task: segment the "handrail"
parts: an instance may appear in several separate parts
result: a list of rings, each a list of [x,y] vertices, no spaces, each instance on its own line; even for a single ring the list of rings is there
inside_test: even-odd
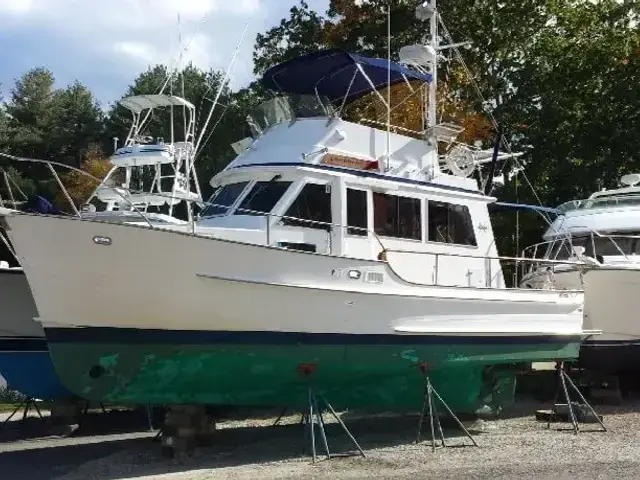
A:
[[[431,255],[449,256],[453,257],[472,258],[488,260],[496,260],[515,261],[519,262],[524,261],[529,261],[533,263],[556,264],[565,264],[569,263],[574,264],[576,263],[588,265],[586,262],[571,262],[560,260],[553,260],[504,256],[486,256],[466,254],[439,252],[427,252],[408,250],[387,249],[387,252],[418,254]]]
[[[491,267],[491,260],[502,262],[510,262],[514,264],[516,268],[516,273],[521,263],[524,270],[528,263],[540,264],[551,265],[552,273],[555,273],[555,267],[558,265],[564,265],[568,264],[575,265],[590,265],[586,262],[566,261],[516,257],[504,256],[491,256],[444,252],[434,252],[407,250],[391,249],[387,249],[386,252],[393,253],[401,253],[423,255],[429,255],[435,257],[434,266],[434,284],[438,284],[439,278],[440,257],[448,257],[471,258],[485,261],[485,285],[490,288],[497,288],[493,286],[493,273]],[[517,283],[517,274],[516,276],[516,285]],[[498,271],[502,270],[501,266]]]
[[[74,171],[78,172],[86,176],[99,183],[103,181],[85,171],[75,167],[58,162],[39,159],[32,159],[11,155],[0,151],[0,156],[17,162],[43,164],[55,173],[52,166],[54,165]],[[137,209],[133,203],[129,201],[126,197],[119,192],[115,188],[109,187],[138,213],[149,226],[153,227],[152,223],[149,220],[141,211]],[[66,198],[70,202],[73,210],[80,219],[82,216],[73,202],[62,182],[57,177],[57,182]]]
[[[589,235],[595,235],[596,237],[606,239],[610,241],[618,251],[626,260],[631,261],[615,240],[616,239],[640,239],[640,235],[608,234],[603,234],[586,226],[579,226],[579,228],[583,228],[589,231]],[[567,232],[568,238],[564,237],[537,243],[526,247],[522,252],[522,256],[526,258],[526,253],[533,250],[534,254],[540,246],[547,245],[552,245],[558,242],[562,242],[569,241],[573,244],[573,237],[570,232]],[[597,253],[594,245],[594,254],[598,254]],[[559,252],[556,252],[556,257],[557,255]]]
[[[309,225],[329,227],[329,242],[331,241],[331,229],[336,228],[356,230],[371,235],[382,249],[381,254],[378,258],[388,262],[386,254],[392,253],[428,255],[435,257],[435,284],[437,284],[440,257],[474,258],[480,260],[488,261],[495,260],[516,262],[516,266],[522,262],[557,265],[558,264],[582,264],[582,262],[544,259],[537,259],[521,257],[494,256],[460,253],[451,253],[441,252],[392,249],[387,248],[374,229],[337,223],[306,219],[256,210],[237,207],[233,208],[238,199],[230,205],[224,205],[206,201],[187,199],[163,193],[153,195],[170,200],[175,199],[189,203],[196,203],[203,206],[211,206],[225,209],[227,213],[232,210],[233,214],[242,213],[266,217],[266,245],[271,245],[271,226],[272,218],[279,220],[291,220]],[[101,184],[101,179],[75,167],[52,161],[18,157],[0,152],[0,156],[16,161],[21,162],[45,164],[52,170],[54,165],[78,172]],[[120,193],[115,187],[104,186],[113,191],[133,209],[125,213],[133,213],[141,217],[150,228],[157,228],[143,211],[139,210],[126,196]],[[484,274],[488,274],[488,287],[492,287],[493,280],[490,263]],[[58,176],[58,184],[64,191],[66,199],[73,204],[71,198]],[[195,233],[195,220],[189,221],[192,235]],[[73,205],[78,217],[82,219],[82,213]],[[332,244],[330,242],[329,247],[329,254],[333,251]]]

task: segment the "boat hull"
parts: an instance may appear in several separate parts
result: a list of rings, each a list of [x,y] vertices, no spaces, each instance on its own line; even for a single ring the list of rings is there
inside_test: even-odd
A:
[[[476,411],[487,392],[499,398],[501,379],[513,386],[514,363],[576,358],[582,329],[581,292],[513,291],[502,289],[417,285],[402,280],[386,262],[300,252],[135,226],[64,218],[17,215],[6,219],[30,282],[59,377],[78,395],[94,400],[142,403],[188,403],[298,405],[305,400],[306,381],[298,373],[299,364],[312,363],[317,369],[312,381],[338,405],[352,407],[414,408],[421,405],[423,383],[417,370],[420,363],[428,364],[438,390],[460,411]],[[55,257],[43,253],[37,240],[44,235],[59,248]],[[504,366],[509,375],[490,374],[486,367]]]
[[[613,373],[621,373],[635,369],[640,362],[640,325],[637,320],[638,305],[635,298],[640,290],[640,269],[631,265],[623,265],[615,267],[594,267],[585,269],[582,273],[577,269],[568,267],[558,268],[552,278],[558,288],[574,289],[583,286],[585,294],[584,317],[584,330],[602,331],[603,333],[585,338],[582,344],[579,358],[580,366],[592,370],[598,370]],[[527,280],[532,284],[540,283],[551,278],[544,274],[533,275]]]
[[[407,337],[366,335],[320,335],[273,332],[218,332],[93,328],[47,329],[52,356],[64,383],[78,394],[95,401],[168,404],[187,403],[303,407],[306,403],[307,385],[311,383],[328,397],[334,406],[399,410],[420,408],[423,400],[423,380],[418,366],[424,363],[437,389],[455,411],[474,412],[487,405],[496,410],[509,404],[513,397],[514,377],[520,362],[578,356],[578,340],[539,337],[517,340],[505,337],[464,337],[434,336]],[[300,369],[309,366],[313,373],[306,378]]]
[[[20,393],[29,398],[35,398],[45,400],[57,400],[73,396],[68,389],[64,387],[57,375],[48,351],[46,347],[46,340],[40,339],[42,345],[39,351],[31,349],[27,351],[5,350],[0,350],[0,373],[7,383],[7,387]],[[32,345],[34,339],[23,339]]]
[[[8,387],[19,392],[28,397],[52,400],[71,396],[70,392],[64,387],[56,374],[48,349],[43,328],[32,319],[38,315],[24,272],[19,269],[0,269],[0,372]]]

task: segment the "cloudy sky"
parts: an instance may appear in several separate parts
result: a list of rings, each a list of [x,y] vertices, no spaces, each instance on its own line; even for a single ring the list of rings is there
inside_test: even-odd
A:
[[[63,86],[77,79],[91,88],[104,107],[118,99],[137,74],[151,64],[175,62],[183,49],[183,61],[192,61],[201,68],[226,69],[248,20],[250,24],[234,65],[231,86],[236,87],[246,85],[252,78],[252,51],[255,35],[278,23],[299,0],[0,0],[0,92],[7,97],[15,79],[28,69],[37,66],[44,66],[54,73],[58,86]],[[326,10],[329,0],[307,0],[311,7],[322,13]],[[182,49],[178,40],[178,13],[182,38]]]

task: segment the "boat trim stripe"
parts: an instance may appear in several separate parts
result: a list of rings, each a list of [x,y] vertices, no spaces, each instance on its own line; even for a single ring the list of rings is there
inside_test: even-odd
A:
[[[0,353],[19,352],[48,352],[47,342],[44,337],[0,337]]]
[[[553,335],[518,336],[508,335],[454,335],[450,334],[434,335],[364,334],[265,331],[235,331],[223,330],[217,331],[142,329],[117,327],[45,328],[47,338],[50,344],[59,343],[138,344],[189,345],[222,344],[243,345],[332,345],[336,346],[353,345],[403,345],[432,344],[436,345],[449,344],[477,344],[481,345],[494,344],[506,345],[555,344],[580,343],[580,335],[559,336]]]

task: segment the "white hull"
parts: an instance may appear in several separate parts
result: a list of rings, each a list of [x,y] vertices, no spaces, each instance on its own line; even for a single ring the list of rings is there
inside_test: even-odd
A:
[[[47,327],[106,327],[214,331],[272,331],[317,333],[423,335],[452,335],[577,336],[582,332],[582,292],[562,292],[416,285],[405,282],[396,275],[388,263],[300,252],[158,230],[138,226],[110,224],[69,218],[15,215],[6,218],[9,233],[28,277],[43,324]],[[55,256],[42,249],[40,238],[46,238],[58,248]]]
[[[585,295],[584,318],[584,330],[598,330],[602,332],[598,337],[587,338],[588,342],[596,344],[640,342],[640,324],[636,318],[638,307],[635,296],[640,293],[640,268],[635,268],[631,265],[625,266],[588,268],[581,274],[578,269],[568,267],[558,268],[553,276],[556,288],[565,289],[584,288]],[[540,287],[548,278],[546,274],[542,273],[537,275],[533,274],[525,280],[532,285]]]
[[[33,319],[38,315],[25,273],[19,268],[0,268],[0,339],[44,338],[44,332],[41,325]]]

